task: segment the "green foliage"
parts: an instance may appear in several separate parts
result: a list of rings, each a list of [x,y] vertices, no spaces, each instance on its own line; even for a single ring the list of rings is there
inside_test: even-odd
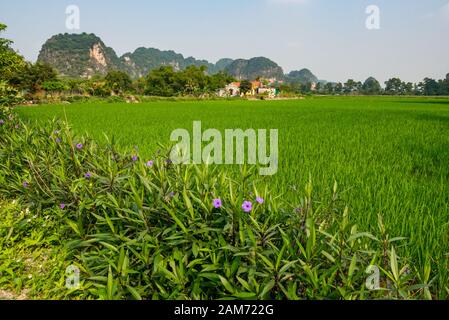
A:
[[[22,97],[19,92],[8,83],[12,76],[14,74],[22,70],[25,65],[23,58],[14,52],[10,47],[13,42],[7,39],[0,38],[0,116],[4,118],[4,113],[7,107],[11,106],[18,103],[22,101]],[[0,33],[6,30],[6,25],[0,23]]]
[[[392,78],[385,82],[386,87],[385,88],[385,93],[388,95],[409,95],[413,93],[412,91],[413,89],[413,84],[409,83],[406,83],[402,81],[398,78]]]
[[[119,71],[109,71],[105,78],[106,84],[113,92],[120,94],[118,93],[123,93],[129,91],[131,88],[132,82],[129,76],[125,72]]]
[[[12,45],[12,41],[4,38],[0,38],[0,80],[9,80],[13,74],[21,70],[25,65],[24,59],[10,48],[11,43]],[[0,23],[0,33],[6,30],[6,25]]]
[[[153,96],[159,96],[168,97],[182,95],[188,95],[199,96],[210,93],[215,93],[219,88],[223,88],[227,83],[231,82],[233,78],[224,73],[220,73],[210,76],[205,73],[206,69],[203,67],[188,66],[184,71],[175,72],[173,68],[168,66],[165,66],[150,72],[146,79],[146,85],[145,94]]]
[[[57,79],[57,74],[53,67],[48,64],[38,63],[34,64],[30,63],[27,63],[24,69],[14,75],[11,80],[10,83],[14,86],[23,90],[27,91],[31,93],[35,93],[43,89],[44,83],[52,83],[54,84]]]
[[[66,261],[66,251],[62,245],[60,230],[61,231],[58,213],[53,210],[49,210],[40,215],[36,215],[16,201],[6,201],[0,200],[0,207],[1,216],[0,221],[0,296],[6,292],[9,299],[47,299],[59,297],[63,299],[68,293],[65,287],[65,269],[68,265]]]
[[[423,90],[423,94],[425,95],[432,96],[439,95],[439,86],[438,82],[433,79],[427,78],[425,78],[424,81]]]
[[[364,83],[362,87],[362,90],[364,94],[373,95],[377,95],[382,93],[382,88],[380,84],[375,78],[371,77],[369,77]]]
[[[54,80],[49,80],[51,81],[46,81],[42,83],[42,89],[48,92],[61,92],[69,90],[69,86],[64,83],[65,82]]]
[[[375,235],[361,231],[349,220],[350,212],[342,203],[336,182],[327,198],[317,198],[310,180],[299,196],[299,205],[291,205],[269,191],[268,187],[255,178],[256,168],[241,166],[238,180],[233,178],[217,167],[203,166],[175,166],[166,162],[164,153],[154,157],[154,164],[147,167],[145,158],[133,162],[131,155],[118,152],[114,144],[98,145],[88,138],[74,136],[63,122],[50,122],[44,126],[28,125],[11,116],[0,129],[0,192],[4,200],[15,199],[19,208],[9,207],[0,219],[0,245],[4,248],[0,265],[0,286],[17,290],[32,287],[35,295],[54,298],[141,299],[364,299],[372,298],[393,299],[436,298],[438,293],[430,263],[424,272],[407,268],[408,257],[399,257],[395,246],[404,240],[390,237],[381,221]],[[25,246],[40,252],[53,247],[49,267],[36,268],[28,261],[14,262],[11,255]],[[365,287],[365,269],[374,263],[382,269],[383,290],[369,292]],[[62,270],[73,263],[81,269],[80,288],[65,291]],[[251,213],[244,213],[240,206],[244,200],[255,201],[256,196],[264,198],[264,204],[255,204]],[[216,209],[212,205],[212,200],[218,197],[223,200],[223,207]],[[39,271],[49,277],[47,282],[43,276],[33,279],[33,274]],[[27,280],[23,276],[31,269],[35,270]]]
[[[176,73],[172,67],[162,67],[158,69],[151,71],[146,78],[147,86],[145,93],[148,95],[161,96],[172,96],[182,91],[182,86],[178,78]]]
[[[242,94],[246,94],[251,91],[252,87],[252,83],[248,80],[242,80],[240,84],[240,91]]]
[[[362,87],[362,83],[358,81],[352,80],[354,79],[349,79],[344,85],[343,92],[346,94],[355,94],[361,91]]]
[[[23,101],[23,98],[17,90],[11,86],[5,81],[1,80],[0,83],[0,108],[1,108],[12,106],[19,103]],[[0,109],[0,116],[4,115],[3,114],[2,110]]]

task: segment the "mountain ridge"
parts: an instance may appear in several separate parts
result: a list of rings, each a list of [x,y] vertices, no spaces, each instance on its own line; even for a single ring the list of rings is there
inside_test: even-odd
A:
[[[189,66],[206,67],[207,73],[212,74],[224,71],[240,80],[246,79],[251,80],[261,77],[291,82],[304,82],[310,79],[317,79],[307,68],[307,77],[289,77],[293,72],[285,76],[283,69],[275,62],[265,57],[256,57],[248,59],[235,59],[225,58],[218,60],[215,64],[205,60],[200,60],[193,57],[186,57],[172,50],[162,50],[150,47],[140,47],[131,52],[127,52],[120,56],[112,48],[107,46],[100,37],[92,33],[70,34],[66,33],[52,36],[42,45],[37,61],[50,64],[63,76],[77,78],[90,78],[96,75],[104,75],[113,70],[120,70],[125,72],[133,78],[145,77],[149,72],[162,66],[172,66],[176,71],[183,70]]]

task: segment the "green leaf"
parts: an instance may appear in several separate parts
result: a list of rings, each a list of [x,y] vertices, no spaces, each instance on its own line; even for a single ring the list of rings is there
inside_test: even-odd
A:
[[[274,266],[272,262],[267,258],[263,255],[259,253],[257,253],[257,254],[268,267],[272,270],[274,270]]]
[[[252,299],[256,298],[257,295],[255,293],[245,292],[239,292],[241,293],[237,293],[233,295],[235,297],[239,299]]]
[[[397,257],[394,247],[392,247],[390,257],[390,262],[392,273],[394,277],[396,282],[400,280],[399,273]]]
[[[184,225],[179,219],[173,211],[164,204],[164,207],[173,219],[178,226],[185,232],[183,233],[188,233],[188,231]]]
[[[113,291],[114,283],[112,271],[111,266],[109,266],[108,276],[107,285],[107,294],[108,300],[113,300]]]
[[[357,256],[355,253],[354,256],[352,258],[351,263],[349,267],[348,275],[349,279],[351,279],[353,275],[356,268],[357,260]]]
[[[279,270],[279,267],[283,257],[284,253],[286,249],[287,245],[285,242],[279,253],[276,261],[275,270]]]
[[[331,254],[330,255],[327,251],[323,250],[321,252],[330,262],[335,263],[335,259]]]
[[[265,297],[274,286],[276,281],[272,280],[265,285],[262,291],[259,295],[259,298],[262,299]]]
[[[219,278],[226,290],[230,292],[232,294],[234,293],[234,289],[227,279],[221,276],[219,276]]]
[[[128,285],[126,287],[127,289],[131,294],[134,298],[136,300],[142,300],[142,298],[138,291],[137,290],[133,288]]]

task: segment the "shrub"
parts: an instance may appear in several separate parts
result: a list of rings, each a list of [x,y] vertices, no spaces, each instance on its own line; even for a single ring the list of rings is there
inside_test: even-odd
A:
[[[6,107],[14,105],[19,103],[23,101],[23,98],[18,91],[12,87],[5,81],[0,81],[0,113],[2,109],[6,111]],[[1,117],[1,112],[0,115]]]

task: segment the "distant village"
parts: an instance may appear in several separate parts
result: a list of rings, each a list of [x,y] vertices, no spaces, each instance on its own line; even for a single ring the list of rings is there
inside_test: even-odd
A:
[[[260,80],[251,81],[249,90],[242,90],[242,82],[233,82],[229,84],[218,92],[218,96],[223,97],[235,97],[242,96],[240,97],[257,96],[264,96],[271,99],[276,98],[280,94],[280,90],[278,88],[272,87],[275,83],[280,83],[275,79],[258,79]]]

